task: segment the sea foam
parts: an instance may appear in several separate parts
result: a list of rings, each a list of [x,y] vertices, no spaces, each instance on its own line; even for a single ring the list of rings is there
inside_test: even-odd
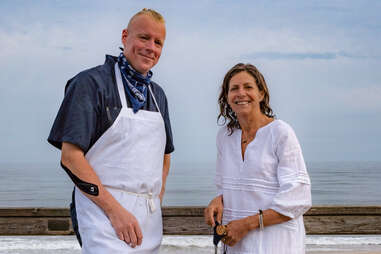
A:
[[[76,236],[0,236],[0,253],[4,253],[4,251],[15,250],[80,250],[80,248],[75,237]],[[381,246],[381,235],[328,235],[330,236],[322,235],[308,235],[306,238],[307,250],[309,246],[315,250],[317,245],[322,247],[327,246],[352,246],[356,245],[360,246],[369,245]],[[167,248],[181,250],[197,248],[204,249],[211,249],[213,248],[211,236],[163,236],[162,248],[169,249]]]

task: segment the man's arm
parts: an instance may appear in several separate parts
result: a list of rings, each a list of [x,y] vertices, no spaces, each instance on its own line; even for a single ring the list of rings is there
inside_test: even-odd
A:
[[[134,247],[141,244],[142,240],[142,235],[140,227],[134,215],[133,215],[120,205],[120,204],[104,187],[93,169],[86,159],[82,150],[77,146],[63,141],[62,147],[61,162],[66,167],[76,176],[83,181],[96,185],[98,187],[99,193],[97,196],[88,194],[84,192],[83,193],[103,210],[108,217],[119,239],[124,241]]]
[[[159,196],[160,198],[161,203],[162,203],[164,194],[165,192],[166,180],[169,173],[170,163],[171,158],[171,154],[164,154],[163,167],[162,184],[162,186],[161,191]]]

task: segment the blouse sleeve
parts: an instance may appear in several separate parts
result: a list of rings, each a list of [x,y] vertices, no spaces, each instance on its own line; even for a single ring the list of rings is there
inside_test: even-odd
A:
[[[86,152],[89,148],[92,139],[94,139],[97,125],[97,106],[99,103],[96,88],[92,83],[90,78],[84,75],[79,74],[74,78],[68,81],[65,90],[65,95],[62,103],[51,130],[50,134],[47,141],[59,149],[61,149],[63,142],[68,142],[76,145]]]
[[[222,174],[220,170],[221,168],[220,166],[222,162],[221,159],[221,142],[223,130],[223,128],[221,128],[218,133],[216,138],[217,156],[216,167],[216,171],[215,182],[217,190],[217,196],[219,196],[223,194],[222,185]]]
[[[277,175],[280,187],[278,193],[276,194],[270,207],[272,209],[279,213],[291,218],[296,218],[304,214],[311,206],[311,195],[310,180],[306,168],[300,145],[294,132],[291,127],[287,126],[281,129],[278,135],[274,135],[274,149],[278,160]]]

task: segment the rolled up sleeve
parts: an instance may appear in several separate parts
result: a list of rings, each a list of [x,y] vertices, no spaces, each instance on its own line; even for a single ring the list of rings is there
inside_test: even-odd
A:
[[[222,154],[221,150],[222,148],[222,144],[221,144],[223,136],[224,130],[222,127],[218,132],[216,139],[217,156],[216,161],[216,166],[215,183],[217,191],[217,196],[221,195],[223,194],[222,181],[222,171],[221,173],[222,165]]]
[[[311,189],[310,180],[303,157],[300,145],[293,130],[290,127],[283,130],[277,138],[277,142],[274,143],[275,147],[275,152],[279,162],[278,164],[277,173],[278,181],[280,186],[278,192],[275,196],[271,205],[270,208],[281,214],[293,219],[302,215],[311,208]]]

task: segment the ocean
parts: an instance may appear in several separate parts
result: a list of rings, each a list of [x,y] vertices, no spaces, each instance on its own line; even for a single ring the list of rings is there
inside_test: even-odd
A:
[[[312,195],[313,205],[381,205],[381,162],[371,162],[306,162],[312,183]],[[73,184],[58,164],[24,164],[0,164],[0,207],[68,207],[70,203]],[[167,182],[166,194],[163,202],[163,206],[206,206],[216,194],[214,183],[214,174],[215,170],[213,164],[193,164],[179,165],[173,162]]]

